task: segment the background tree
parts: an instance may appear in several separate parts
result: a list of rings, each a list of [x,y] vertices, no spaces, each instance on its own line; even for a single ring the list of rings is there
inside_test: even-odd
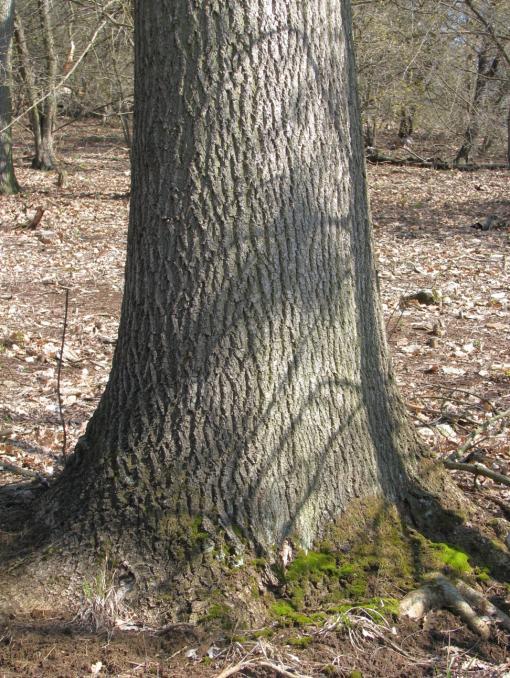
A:
[[[19,186],[16,179],[12,159],[12,133],[10,125],[12,116],[10,86],[11,71],[10,66],[10,52],[14,5],[14,0],[0,0],[0,194],[11,194],[19,192]]]
[[[105,116],[111,114],[120,117],[127,142],[129,142],[132,93],[132,21],[130,4],[121,0],[87,1],[77,4],[61,0],[49,3],[45,0],[20,0],[15,22],[16,59],[15,70],[20,84],[17,101],[19,112],[27,111],[34,140],[33,168],[50,170],[55,166],[54,133],[59,128],[56,115],[60,114],[75,119],[89,115]]]
[[[54,151],[53,133],[56,121],[57,107],[56,94],[58,59],[54,36],[54,30],[50,0],[37,0],[36,11],[28,15],[31,40],[40,50],[41,60],[34,59],[30,53],[23,19],[19,11],[17,12],[15,34],[20,66],[20,71],[25,85],[28,102],[30,120],[35,146],[35,152],[32,164],[34,169],[49,170],[53,169],[56,163]],[[42,80],[44,84],[44,94],[38,84]]]
[[[365,126],[373,132],[367,140],[369,146],[375,143],[373,129],[386,133],[381,143],[396,143],[398,138],[407,139],[410,128],[426,150],[447,159],[454,159],[468,137],[473,138],[471,155],[476,159],[490,152],[496,157],[502,157],[505,148],[506,126],[505,121],[510,92],[507,63],[500,50],[506,44],[510,5],[507,1],[497,2],[488,1],[476,5],[471,1],[439,6],[428,0],[396,2],[366,3],[362,1],[355,4],[354,22],[359,69],[362,112]],[[490,68],[495,56],[497,60],[497,73],[493,74]],[[480,64],[477,55],[482,51],[485,56]],[[488,72],[479,73],[480,66]]]

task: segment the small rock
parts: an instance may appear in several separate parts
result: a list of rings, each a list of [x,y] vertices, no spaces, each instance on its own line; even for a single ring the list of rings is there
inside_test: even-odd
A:
[[[412,294],[401,297],[401,305],[406,306],[415,302],[422,305],[439,305],[442,300],[442,295],[440,291],[436,289],[423,289]]]

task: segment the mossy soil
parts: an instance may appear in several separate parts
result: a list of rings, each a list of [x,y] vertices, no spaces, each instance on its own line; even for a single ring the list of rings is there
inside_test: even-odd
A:
[[[282,585],[270,607],[273,617],[283,624],[298,626],[318,623],[333,614],[342,614],[355,607],[376,612],[389,618],[397,618],[399,601],[407,592],[418,586],[428,573],[439,571],[453,578],[463,578],[475,585],[491,581],[491,564],[481,565],[478,556],[473,563],[470,554],[457,544],[431,540],[404,522],[395,507],[378,502],[358,502],[338,524],[331,528],[325,538],[318,542],[315,550],[306,552],[299,549],[286,569],[280,568],[278,572]]]
[[[505,640],[496,635],[490,643],[482,642],[447,612],[439,611],[430,616],[425,626],[397,618],[399,600],[432,571],[441,571],[454,578],[462,577],[485,591],[488,583],[504,596],[504,585],[493,580],[490,552],[485,566],[477,553],[461,546],[457,530],[453,530],[451,543],[442,535],[434,541],[405,521],[395,507],[378,501],[359,502],[307,552],[291,544],[293,556],[284,568],[275,552],[274,557],[254,557],[238,536],[234,542],[227,537],[212,539],[209,522],[198,517],[186,523],[186,534],[176,546],[201,566],[189,580],[189,599],[180,609],[194,624],[170,625],[166,633],[121,633],[113,628],[107,636],[88,633],[69,616],[56,623],[54,609],[38,606],[25,618],[4,616],[0,633],[0,661],[4,675],[82,675],[100,660],[105,675],[131,675],[133,666],[142,667],[144,675],[217,675],[235,647],[240,657],[258,647],[278,648],[276,652],[311,662],[310,675],[347,675],[361,669],[362,675],[409,676],[434,675],[431,665],[416,666],[382,646],[376,638],[364,638],[367,654],[352,649],[350,615],[360,615],[395,626],[397,643],[410,642],[410,652],[435,652],[453,642],[472,650],[481,662],[503,662]],[[81,587],[85,601],[106,593],[119,564],[99,553],[96,576],[83,576]],[[169,584],[152,592],[150,601],[160,618],[176,605],[176,595]],[[222,658],[209,657],[208,650],[213,646],[226,651]],[[332,620],[340,621],[336,632],[323,633]],[[130,615],[129,602],[115,613]],[[495,536],[490,543],[500,552]],[[463,517],[458,517],[458,526],[463,526]]]

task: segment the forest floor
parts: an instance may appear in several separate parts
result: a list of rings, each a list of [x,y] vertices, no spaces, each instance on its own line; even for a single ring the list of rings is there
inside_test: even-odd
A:
[[[68,127],[57,145],[66,175],[64,187],[57,187],[57,174],[32,171],[23,143],[16,148],[17,176],[24,190],[19,196],[0,198],[0,483],[30,493],[29,481],[5,470],[8,463],[45,475],[57,473],[63,462],[64,440],[57,394],[57,359],[62,339],[66,289],[69,303],[60,391],[66,428],[65,453],[70,453],[95,407],[106,382],[115,341],[121,299],[129,201],[129,159],[118,130],[84,123]],[[380,285],[393,361],[400,387],[412,417],[437,457],[447,457],[471,440],[468,450],[488,467],[507,476],[510,472],[508,416],[489,424],[491,418],[510,409],[510,206],[507,171],[458,172],[377,165],[368,169]],[[239,638],[232,633],[211,637],[186,628],[164,632],[116,631],[98,634],[44,611],[34,618],[14,619],[0,615],[0,676],[223,676],[482,676],[510,676],[505,634],[497,632],[490,641],[482,641],[446,611],[431,613],[424,623],[368,617],[360,610],[352,610],[349,624],[304,628],[273,627],[267,634]],[[454,472],[457,481],[486,520],[510,519],[510,489],[469,473]],[[494,226],[487,232],[472,226],[494,214]],[[44,211],[38,226],[28,226],[41,207]]]

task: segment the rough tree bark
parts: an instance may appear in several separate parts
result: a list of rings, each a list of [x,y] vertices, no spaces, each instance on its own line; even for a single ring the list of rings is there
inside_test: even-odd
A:
[[[18,193],[20,189],[16,179],[12,159],[12,132],[9,126],[12,119],[10,84],[10,48],[12,35],[14,0],[0,0],[0,131],[0,146],[0,194],[13,194]]]
[[[389,366],[376,286],[348,2],[287,0],[228,3],[164,0],[136,3],[136,68],[132,196],[125,286],[118,340],[109,382],[100,403],[61,478],[47,493],[38,516],[61,539],[78,539],[77,557],[82,558],[88,544],[101,545],[138,575],[176,580],[197,566],[196,551],[188,550],[188,535],[199,528],[204,550],[220,535],[271,556],[286,539],[307,548],[355,499],[378,497],[394,502],[405,498],[421,449],[397,396]]]

